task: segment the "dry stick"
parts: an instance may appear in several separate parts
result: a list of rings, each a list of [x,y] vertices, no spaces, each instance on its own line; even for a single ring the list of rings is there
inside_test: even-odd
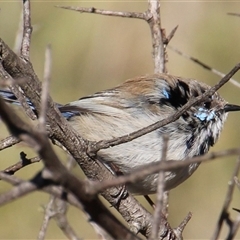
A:
[[[37,118],[36,114],[34,112],[27,102],[27,98],[24,95],[20,87],[14,84],[15,80],[14,83],[12,80],[13,84],[9,85],[9,88],[14,94],[20,103],[26,113],[30,118],[32,120],[36,120]]]
[[[38,235],[38,239],[41,240],[45,239],[48,225],[49,225],[51,219],[54,218],[60,228],[66,236],[69,239],[80,240],[80,239],[76,234],[72,228],[67,220],[66,216],[67,204],[66,202],[58,198],[53,195],[51,195],[50,200],[45,209],[45,212],[43,222]]]
[[[99,9],[92,7],[88,8],[80,7],[62,6],[58,5],[56,7],[64,9],[76,11],[82,13],[91,13],[103,15],[108,16],[124,17],[129,18],[134,18],[139,19],[146,20],[146,15],[145,13],[137,12],[118,11],[111,11],[100,9]]]
[[[161,27],[160,8],[160,2],[155,0],[148,0],[148,9],[147,14],[149,15],[148,20],[152,36],[153,57],[154,65],[154,72],[157,73],[162,73],[166,72],[166,68],[165,65],[166,61],[165,52],[164,41]]]
[[[164,191],[163,201],[163,205],[162,212],[165,217],[168,218],[168,214],[169,200],[169,191]]]
[[[89,154],[94,156],[100,149],[104,149],[118,145],[124,143],[131,141],[155,130],[177,120],[184,113],[190,108],[195,105],[206,100],[206,98],[212,95],[226,83],[227,83],[232,76],[240,69],[240,63],[238,63],[234,68],[219,81],[216,85],[212,87],[202,95],[195,98],[191,98],[186,104],[173,114],[170,116],[164,119],[146,127],[121,137],[116,138],[108,140],[104,140],[100,141],[95,144],[90,144],[89,147],[88,152]]]
[[[199,60],[186,54],[174,47],[168,45],[168,48],[174,51],[180,55],[186,58],[187,59],[191,60],[197,64],[198,64],[204,68],[208,70],[221,77],[224,77],[225,75],[225,74],[213,68]],[[239,88],[240,88],[240,83],[236,80],[232,78],[228,81],[230,82],[235,86]]]
[[[177,29],[178,29],[178,24],[170,33],[166,38],[165,40],[164,38],[164,44],[167,45],[168,45],[168,44],[174,36]]]
[[[0,151],[13,146],[14,145],[18,144],[20,141],[20,139],[18,139],[14,136],[7,136],[9,137],[4,138],[6,139],[0,140]]]
[[[46,132],[46,119],[47,103],[48,99],[49,87],[51,71],[52,60],[51,57],[51,49],[50,45],[48,45],[45,52],[45,56],[44,75],[44,80],[42,86],[41,105],[41,109],[39,117],[39,128],[40,128],[42,132]]]
[[[7,85],[17,98],[26,113],[32,120],[36,120],[37,118],[35,114],[32,109],[27,102],[25,97],[20,89],[20,88],[16,83],[11,77],[3,68],[1,62],[0,65],[0,74],[4,72],[4,82],[6,82],[6,78],[10,80],[10,86],[8,83]],[[14,145],[20,142],[20,140],[13,136],[9,136],[2,140],[0,140],[0,151],[13,146]],[[48,82],[50,77],[50,71],[51,67],[50,64],[52,63],[47,63],[45,62],[44,79],[46,79],[47,80],[43,82]],[[51,58],[50,53],[50,46],[48,46],[46,52],[46,56],[47,60],[46,61],[51,61],[50,58]],[[43,88],[47,87],[49,89],[48,84],[43,84]],[[45,102],[46,105],[47,98],[46,100],[42,101],[42,105]],[[64,148],[60,145],[62,144],[57,144],[57,145],[63,149]],[[39,121],[41,122],[41,117],[39,117]],[[44,130],[46,126],[44,123]],[[46,98],[46,97],[47,96],[43,97]]]
[[[130,239],[138,239],[134,235],[121,224],[108,210],[97,197],[91,196],[88,194],[88,190],[92,186],[86,181],[82,181],[78,179],[73,175],[69,173],[67,169],[62,164],[53,150],[46,135],[32,128],[21,120],[0,97],[0,114],[2,119],[6,124],[9,130],[18,137],[25,141],[36,150],[42,159],[45,167],[42,173],[36,175],[32,181],[39,187],[49,184],[49,180],[62,186],[75,195],[84,208],[85,212],[89,214],[92,220],[110,234],[113,238]],[[25,189],[21,189],[20,185],[17,187],[19,191],[25,191]]]
[[[30,43],[31,39],[32,28],[31,23],[31,19],[30,4],[30,0],[22,0],[23,2],[23,35],[21,47],[21,55],[24,59],[29,60]]]
[[[69,223],[67,219],[66,213],[67,209],[67,202],[55,197],[54,202],[54,209],[56,212],[55,216],[54,214],[54,219],[55,219],[59,228],[60,228],[67,238],[68,239],[76,240],[80,240],[76,233]]]
[[[9,175],[9,174],[2,171],[0,171],[0,179],[8,183],[13,185],[17,185],[23,182],[23,180],[22,180],[17,177],[13,175]],[[0,197],[2,201],[2,195],[3,197],[4,193],[2,193],[1,192]],[[5,198],[4,200],[6,200]]]
[[[43,222],[38,235],[37,239],[40,240],[44,240],[46,236],[47,228],[52,217],[56,214],[55,211],[52,210],[55,197],[51,196],[50,199],[50,200],[45,209],[45,212]]]
[[[42,226],[39,233],[38,238],[39,239],[45,239],[45,238],[47,227],[50,221],[50,219],[54,218],[56,220],[57,224],[69,240],[70,239],[74,239],[79,240],[78,236],[76,234],[70,225],[67,219],[66,215],[67,209],[67,205],[66,201],[63,200],[56,197],[55,195],[51,195],[50,200],[46,208],[45,214]],[[70,170],[72,169],[74,164],[74,160],[70,157],[67,163],[67,169]],[[63,187],[60,187],[62,190],[63,191]]]
[[[240,14],[238,13],[226,13],[229,15],[236,16],[240,17]]]
[[[61,199],[55,197],[54,204],[54,210],[56,211],[56,215],[54,217],[55,221],[56,219],[57,224],[59,227],[63,232],[68,239],[79,240],[80,240],[76,233],[68,222],[66,214],[68,206],[66,201],[64,201]],[[71,171],[76,164],[75,160],[74,160],[70,155],[66,165],[66,166],[69,171]],[[96,229],[95,230],[96,232]]]
[[[192,214],[193,213],[189,212],[180,225],[175,229],[174,230],[175,233],[178,238],[179,239],[183,239],[182,237],[182,233],[187,224],[190,220],[192,216]]]
[[[165,65],[166,61],[165,56],[164,37],[163,39],[162,33],[160,17],[160,5],[159,1],[153,0],[148,0],[148,9],[145,13],[134,12],[110,11],[99,9],[93,7],[89,8],[78,7],[62,6],[55,6],[57,7],[65,9],[77,11],[81,13],[91,13],[103,15],[108,16],[124,17],[129,18],[134,18],[143,20],[147,21],[150,27],[151,32],[152,36],[153,60],[154,62],[154,72],[157,73],[162,73],[166,71],[165,69]]]
[[[228,183],[228,188],[223,206],[219,218],[217,225],[212,238],[210,239],[215,240],[217,240],[219,237],[220,231],[222,227],[222,225],[228,214],[227,212],[230,204],[232,200],[233,193],[235,185],[235,180],[233,179],[237,176],[240,169],[240,157],[238,157],[238,159],[236,163],[236,165],[233,172],[231,179]]]
[[[240,191],[240,182],[237,176],[235,176],[234,179],[235,183],[237,186]]]
[[[21,180],[18,178],[2,172],[0,172],[0,179],[2,179],[13,185],[21,185],[20,189],[21,188],[25,190],[25,192],[21,192],[19,191],[19,187],[12,188],[11,193],[4,193],[0,195],[0,205],[4,204],[3,199],[5,200],[5,204],[6,203],[10,201],[14,199],[12,198],[17,198],[25,194],[32,192],[36,190],[45,192],[46,193],[51,194],[59,199],[60,199],[64,196],[66,196],[65,199],[68,203],[82,210],[82,208],[77,199],[70,193],[65,194],[67,193],[66,192],[62,190],[62,188],[54,186],[42,187],[44,188],[40,189],[34,184],[33,183]],[[62,218],[60,220],[62,225],[63,224],[65,225],[60,228],[66,233],[69,239],[79,240],[79,239],[76,235],[69,227],[66,222],[64,222]],[[56,214],[56,218],[58,217]],[[8,197],[8,199],[5,198]]]
[[[12,188],[10,192],[2,193],[1,192],[0,199],[0,206],[9,202],[26,194],[37,190],[40,191],[50,194],[52,194],[57,197],[61,199],[62,199],[64,194],[64,199],[72,205],[82,210],[82,206],[76,198],[72,193],[67,193],[58,187],[56,186],[48,186],[44,187],[40,190],[37,185],[32,182],[22,180],[15,176],[11,175],[5,173],[0,171],[0,179],[13,185],[19,185],[15,188]],[[19,187],[21,185],[20,189],[21,188],[25,191],[19,191]]]
[[[41,159],[39,156],[33,157],[35,158],[27,159],[25,154],[23,157],[23,153],[20,153],[21,157],[21,160],[17,163],[13,164],[13,165],[6,168],[3,172],[10,174],[13,174],[23,168],[31,164],[36,163],[42,160]]]
[[[104,191],[104,190],[114,186],[121,185],[128,183],[134,183],[148,175],[152,174],[157,173],[160,171],[168,171],[183,167],[194,163],[198,163],[211,161],[215,159],[233,155],[239,155],[240,153],[240,149],[238,148],[233,148],[235,149],[230,149],[217,152],[212,152],[208,154],[188,159],[183,160],[185,161],[173,160],[169,160],[165,162],[161,161],[143,165],[139,167],[130,173],[123,176],[120,176],[116,177],[110,181],[104,179],[101,183],[95,182],[92,183],[92,187],[90,190],[94,192],[89,192],[90,195],[95,194]]]
[[[2,82],[5,83],[14,94],[23,108],[26,113],[30,118],[30,119],[35,120],[37,118],[35,114],[27,102],[27,100],[23,93],[21,89],[16,83],[14,80],[4,69],[1,62],[0,63],[0,77],[2,77]]]
[[[14,176],[11,176],[7,174],[4,176],[2,172],[0,172],[0,178],[5,181],[10,182],[16,181],[17,186],[13,187],[10,191],[3,193],[1,193],[0,198],[0,206],[1,206],[12,201],[17,199],[20,197],[25,195],[38,189],[38,186],[35,184],[31,182],[25,181],[18,181],[19,179]]]
[[[165,180],[165,171],[160,170],[158,178],[156,201],[156,206],[154,211],[153,216],[152,230],[150,238],[152,240],[154,240],[158,238],[159,229],[161,221],[163,205],[164,192]],[[166,161],[168,144],[168,136],[165,136],[164,134],[163,139],[162,154],[161,158],[161,162],[162,162]]]
[[[20,54],[22,42],[23,34],[23,8],[22,11],[20,15],[19,23],[17,33],[15,39],[14,47],[13,48],[14,52],[18,55]]]
[[[236,219],[233,223],[228,236],[226,239],[229,240],[233,240],[236,235],[240,225],[240,215],[239,213]]]
[[[48,186],[41,189],[35,184],[32,182],[28,181],[24,181],[14,176],[1,172],[0,173],[0,178],[5,181],[18,186],[13,187],[10,191],[3,193],[1,193],[0,198],[0,206],[1,206],[21,197],[32,192],[37,190],[44,191],[54,194],[55,193],[59,198],[63,197],[60,195],[64,193],[63,192],[58,190],[56,186],[54,190],[50,190],[53,188]],[[79,202],[75,201],[76,202],[72,204],[75,206],[76,206],[80,207],[81,205]]]
[[[43,78],[44,80],[42,85],[41,104],[41,110],[39,116],[39,128],[41,132],[45,134],[46,132],[46,120],[47,102],[48,98],[49,86],[51,71],[51,51],[50,46],[47,46],[45,53],[45,58],[44,71]],[[53,208],[54,208],[54,202],[56,198],[55,197],[51,195],[50,200],[46,207],[43,222],[38,235],[38,239],[41,240],[45,239],[47,231],[47,227],[48,227],[50,220],[56,213]]]

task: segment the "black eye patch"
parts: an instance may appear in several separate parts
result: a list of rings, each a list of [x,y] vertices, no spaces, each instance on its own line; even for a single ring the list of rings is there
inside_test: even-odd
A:
[[[205,101],[204,106],[206,109],[210,109],[211,107],[211,102],[206,102]]]
[[[164,105],[173,106],[174,108],[178,108],[186,104],[189,98],[189,88],[187,84],[185,82],[178,80],[176,86],[172,87],[171,86],[169,90],[163,89],[162,92],[163,90],[162,94],[166,97],[160,99],[159,104]]]

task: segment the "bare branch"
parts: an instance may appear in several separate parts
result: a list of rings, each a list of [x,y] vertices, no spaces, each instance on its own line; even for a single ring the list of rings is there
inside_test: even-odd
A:
[[[7,136],[9,137],[4,138],[6,139],[0,140],[0,151],[4,149],[8,148],[20,142],[20,139],[18,139],[14,136]]]
[[[45,207],[45,210],[44,219],[38,235],[38,240],[44,240],[46,236],[47,228],[49,224],[51,218],[56,214],[53,210],[52,207],[53,209],[53,204],[55,199],[52,195],[50,198],[49,204],[48,202],[46,209]]]
[[[30,6],[30,0],[22,0],[23,2],[23,36],[21,48],[21,55],[24,59],[29,60],[30,43],[31,39],[32,28],[31,23]]]
[[[61,187],[52,186],[48,186],[41,188],[43,189],[38,189],[38,186],[36,185],[32,182],[28,182],[28,188],[27,193],[33,191],[37,190],[42,191],[47,193],[52,194],[57,197],[61,199],[63,198],[63,194],[65,196],[64,199],[74,206],[80,209],[82,209],[82,207],[81,205],[74,195],[70,193],[67,193],[60,188]],[[17,176],[10,175],[0,171],[0,179],[1,179],[13,185],[25,184],[28,181],[24,181],[16,177]],[[14,199],[19,197],[22,196],[22,192],[18,191],[18,195],[16,196],[17,192],[14,196],[10,196],[9,199],[6,199],[6,196],[11,194],[6,193],[2,193],[0,196],[0,205],[2,205],[7,203],[10,201],[14,200]]]
[[[53,216],[57,223],[57,224],[59,227],[63,232],[68,239],[76,240],[80,240],[76,233],[72,228],[67,219],[66,213],[67,209],[67,205],[66,201],[64,201],[58,198],[55,198],[54,201],[53,208],[54,206],[55,215]]]
[[[67,211],[67,205],[66,201],[63,200],[58,198],[53,195],[52,195],[48,204],[46,208],[45,214],[43,222],[42,227],[39,233],[39,239],[45,239],[46,231],[47,226],[51,218],[53,218],[56,220],[57,224],[59,227],[61,229],[68,239],[76,240],[80,240],[70,225],[67,219],[66,213]],[[69,157],[69,159],[67,162],[67,169],[70,170],[74,167],[75,163],[76,163],[72,157]],[[62,191],[64,191],[65,190],[61,187]]]
[[[163,205],[164,194],[165,178],[165,171],[160,171],[159,174],[158,179],[156,204],[155,203],[156,207],[153,214],[153,219],[152,230],[151,234],[150,239],[154,240],[158,238],[158,234],[161,221]],[[162,156],[160,161],[162,162],[166,161],[167,152],[168,144],[168,136],[163,136],[163,143],[162,152]]]
[[[228,237],[226,239],[228,240],[232,240],[237,238],[234,238],[236,235],[240,225],[240,215],[239,213],[235,221],[233,222],[231,227],[230,230]]]
[[[227,215],[228,217],[228,209],[230,204],[232,200],[233,193],[235,185],[235,177],[237,176],[240,169],[240,158],[239,156],[231,178],[229,182],[228,183],[228,188],[223,206],[219,217],[218,222],[213,235],[212,240],[216,240],[220,237],[219,236],[222,226],[223,223],[226,218]]]
[[[1,193],[0,198],[0,206],[4,204],[8,203],[18,198],[36,190],[37,188],[37,186],[35,187],[34,188],[33,183],[25,181],[20,183],[18,182],[17,181],[19,179],[15,178],[12,178],[15,176],[11,176],[7,174],[4,176],[2,172],[0,172],[0,178],[5,181],[11,181],[16,180],[16,182],[15,184],[19,184],[17,186],[13,187],[10,191],[3,193]]]
[[[21,88],[17,85],[15,80],[5,71],[2,65],[2,63],[0,63],[0,75],[3,79],[3,81],[6,85],[14,94],[23,108],[25,112],[30,118],[30,119],[35,120],[37,118],[35,114],[27,102],[27,100],[23,93]]]
[[[69,10],[73,10],[82,13],[90,13],[103,15],[108,16],[122,17],[131,18],[135,18],[139,19],[146,20],[146,16],[145,13],[135,12],[117,11],[111,11],[107,10],[99,9],[92,7],[88,8],[80,7],[62,6],[57,5],[56,7]]]
[[[166,72],[165,62],[166,64],[165,52],[164,39],[162,35],[161,23],[160,12],[160,1],[152,0],[148,0],[148,12],[147,10],[148,18],[148,22],[151,30],[152,38],[153,53],[154,67],[154,72],[157,73],[162,73]]]
[[[110,181],[106,180],[105,180],[100,183],[96,182],[92,183],[92,187],[90,190],[94,192],[92,193],[88,192],[91,194],[97,193],[114,186],[121,185],[128,183],[134,183],[148,175],[155,173],[157,173],[160,171],[167,171],[172,170],[183,167],[189,165],[193,163],[199,163],[211,161],[214,159],[225,157],[225,156],[238,155],[240,154],[240,149],[238,148],[234,148],[236,149],[230,149],[217,152],[212,152],[205,155],[195,157],[193,158],[183,160],[185,161],[174,160],[170,160],[170,159],[166,162],[161,161],[143,165],[142,166],[137,168],[133,171],[131,173],[116,177]]]
[[[23,9],[20,15],[19,23],[18,28],[15,39],[14,47],[13,48],[14,52],[18,55],[20,54],[22,41],[23,35]]]
[[[174,36],[178,28],[178,26],[176,26],[170,33],[166,38],[165,40],[164,38],[164,44],[167,45],[168,45],[168,44]]]
[[[240,191],[240,182],[238,178],[238,177],[235,176],[234,179],[235,183],[237,186]]]
[[[192,214],[193,213],[189,212],[180,225],[175,229],[174,230],[175,233],[178,238],[178,239],[182,239],[182,233],[187,224],[190,220],[192,216]]]
[[[213,68],[199,60],[186,54],[179,50],[174,47],[168,45],[168,48],[172,50],[182,56],[196,63],[197,64],[198,64],[207,70],[208,70],[219,76],[223,78],[225,75],[225,74]],[[240,88],[240,83],[236,80],[232,78],[230,78],[229,82],[233,84],[235,86],[239,88]]]
[[[165,65],[166,61],[164,41],[165,39],[169,42],[173,35],[176,30],[176,27],[172,32],[169,37],[169,39],[166,39],[161,28],[160,13],[160,5],[159,1],[153,0],[148,0],[148,10],[143,13],[135,12],[115,11],[111,11],[99,9],[93,7],[89,8],[78,7],[62,6],[55,6],[57,7],[65,9],[77,11],[81,13],[91,13],[103,15],[108,16],[114,16],[119,17],[134,18],[144,20],[148,23],[152,34],[152,41],[154,68],[154,73],[162,73],[166,72]]]
[[[240,14],[238,13],[226,13],[229,15],[240,17]]]
[[[5,169],[4,172],[12,175],[16,172],[23,168],[24,167],[29,165],[35,163],[39,162],[41,160],[39,156],[29,159],[26,158],[26,154],[22,152],[20,154],[21,160],[17,163]]]
[[[45,52],[45,58],[44,75],[44,79],[42,87],[41,106],[41,111],[39,117],[39,128],[40,128],[42,132],[46,132],[46,119],[47,103],[48,99],[49,87],[51,71],[51,66],[52,62],[51,57],[51,49],[50,45],[48,45]]]

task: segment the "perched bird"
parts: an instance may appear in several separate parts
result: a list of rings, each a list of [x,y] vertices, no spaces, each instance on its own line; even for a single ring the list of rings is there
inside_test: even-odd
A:
[[[164,74],[154,74],[135,78],[128,80],[122,84],[114,88],[96,93],[63,106],[59,105],[59,109],[78,133],[84,138],[91,141],[105,140],[122,136],[144,128],[173,114],[191,99],[200,96],[210,88],[209,86],[196,80],[183,78]],[[140,166],[149,163],[161,160],[163,142],[163,135],[167,135],[168,139],[167,160],[177,160],[181,161],[187,158],[202,155],[208,152],[209,148],[215,144],[219,136],[229,111],[240,111],[240,106],[229,104],[217,93],[215,93],[204,102],[192,107],[182,115],[179,119],[143,136],[126,143],[106,149],[100,150],[97,155],[99,159],[105,164],[114,164],[123,174],[128,173]],[[197,169],[200,163],[194,163],[187,166],[174,170],[166,172],[165,179],[165,190],[169,190],[177,186],[191,176],[193,172]],[[135,183],[128,186],[129,190],[135,194],[150,194],[156,192],[157,186],[157,178],[158,174],[152,174]],[[1,91],[0,95],[8,101],[14,102],[17,100],[11,92]]]

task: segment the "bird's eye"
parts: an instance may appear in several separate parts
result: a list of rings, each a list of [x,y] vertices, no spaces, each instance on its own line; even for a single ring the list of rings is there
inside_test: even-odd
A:
[[[206,102],[205,101],[204,106],[206,109],[210,109],[211,105],[211,102]]]

